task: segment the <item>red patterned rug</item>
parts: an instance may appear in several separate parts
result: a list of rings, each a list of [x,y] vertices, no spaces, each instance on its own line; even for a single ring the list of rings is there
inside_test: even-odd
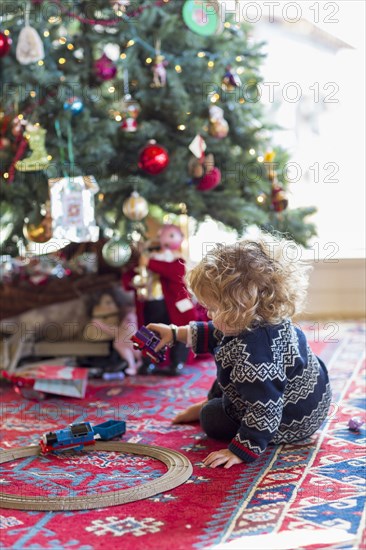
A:
[[[256,464],[234,466],[230,470],[205,468],[201,461],[208,453],[222,446],[204,437],[198,424],[173,426],[170,420],[178,411],[203,398],[214,377],[214,366],[211,360],[196,362],[187,368],[186,373],[174,379],[166,377],[136,377],[117,383],[98,382],[89,384],[85,400],[50,398],[40,403],[22,400],[6,382],[1,385],[1,449],[37,444],[40,434],[85,419],[95,423],[114,418],[127,419],[127,431],[123,441],[160,445],[178,450],[187,456],[193,464],[193,475],[184,485],[142,501],[98,510],[75,512],[28,512],[3,509],[0,516],[1,549],[63,549],[92,550],[105,548],[178,550],[220,548],[272,549],[324,548],[365,549],[365,426],[357,434],[347,429],[348,419],[353,416],[365,417],[365,365],[363,361],[365,338],[364,326],[356,323],[315,323],[304,327],[314,351],[323,358],[329,369],[333,387],[333,405],[328,420],[317,434],[300,444],[269,448]],[[167,469],[159,461],[143,457],[103,452],[75,452],[68,455],[33,457],[4,464],[0,480],[3,491],[32,495],[82,495],[100,493],[137,485],[160,476]]]

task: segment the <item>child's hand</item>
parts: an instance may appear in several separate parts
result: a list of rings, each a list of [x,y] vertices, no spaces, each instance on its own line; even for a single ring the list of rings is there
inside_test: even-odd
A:
[[[227,469],[231,467],[232,465],[237,464],[243,463],[243,460],[233,453],[228,449],[221,449],[223,450],[213,452],[208,455],[203,461],[204,465],[208,467],[215,468],[220,465],[224,465],[225,464],[224,468]]]
[[[155,349],[156,352],[160,351],[163,347],[168,346],[172,343],[173,339],[172,329],[167,325],[159,323],[157,324],[149,323],[146,328],[158,334],[161,340]]]
[[[207,400],[194,404],[189,407],[185,410],[178,414],[172,421],[173,424],[188,423],[198,421],[200,416],[200,412]]]

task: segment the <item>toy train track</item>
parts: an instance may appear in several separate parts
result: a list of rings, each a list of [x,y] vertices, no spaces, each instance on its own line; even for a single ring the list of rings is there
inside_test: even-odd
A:
[[[176,451],[162,447],[139,444],[116,442],[97,442],[93,448],[98,451],[122,452],[152,457],[162,462],[168,467],[168,471],[160,477],[151,481],[126,489],[111,492],[107,494],[70,497],[41,497],[0,493],[0,507],[23,510],[49,511],[70,510],[85,510],[113,506],[144,499],[157,494],[174,488],[185,482],[192,475],[192,466],[187,457]],[[0,464],[22,458],[37,456],[42,456],[39,445],[0,451]]]

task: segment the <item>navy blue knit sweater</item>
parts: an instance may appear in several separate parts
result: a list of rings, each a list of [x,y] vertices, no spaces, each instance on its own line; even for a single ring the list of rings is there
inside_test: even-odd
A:
[[[308,344],[304,333],[289,320],[285,320],[282,324],[260,326],[251,331],[246,331],[236,336],[225,336],[213,326],[212,322],[206,323],[194,322],[190,324],[192,332],[192,347],[196,354],[209,352],[214,355],[217,367],[217,381],[222,393],[223,404],[225,411],[239,426],[237,434],[228,446],[230,450],[246,462],[252,462],[264,451],[270,442],[275,444],[292,442],[304,439],[314,433],[320,426],[326,417],[330,405],[331,395],[327,371],[323,362],[313,353]]]

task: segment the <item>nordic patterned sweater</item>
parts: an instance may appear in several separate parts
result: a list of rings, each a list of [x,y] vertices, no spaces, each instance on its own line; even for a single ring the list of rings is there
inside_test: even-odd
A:
[[[264,451],[269,443],[279,444],[302,440],[315,432],[325,419],[330,405],[331,395],[327,370],[321,359],[317,358],[310,348],[303,332],[292,324],[291,320],[285,320],[282,324],[259,326],[251,331],[246,331],[236,336],[224,336],[212,323],[190,322],[193,350],[196,354],[209,352],[214,355],[217,368],[217,381],[222,394],[224,411],[238,424],[238,432],[229,445],[230,450],[246,462],[252,462]]]

